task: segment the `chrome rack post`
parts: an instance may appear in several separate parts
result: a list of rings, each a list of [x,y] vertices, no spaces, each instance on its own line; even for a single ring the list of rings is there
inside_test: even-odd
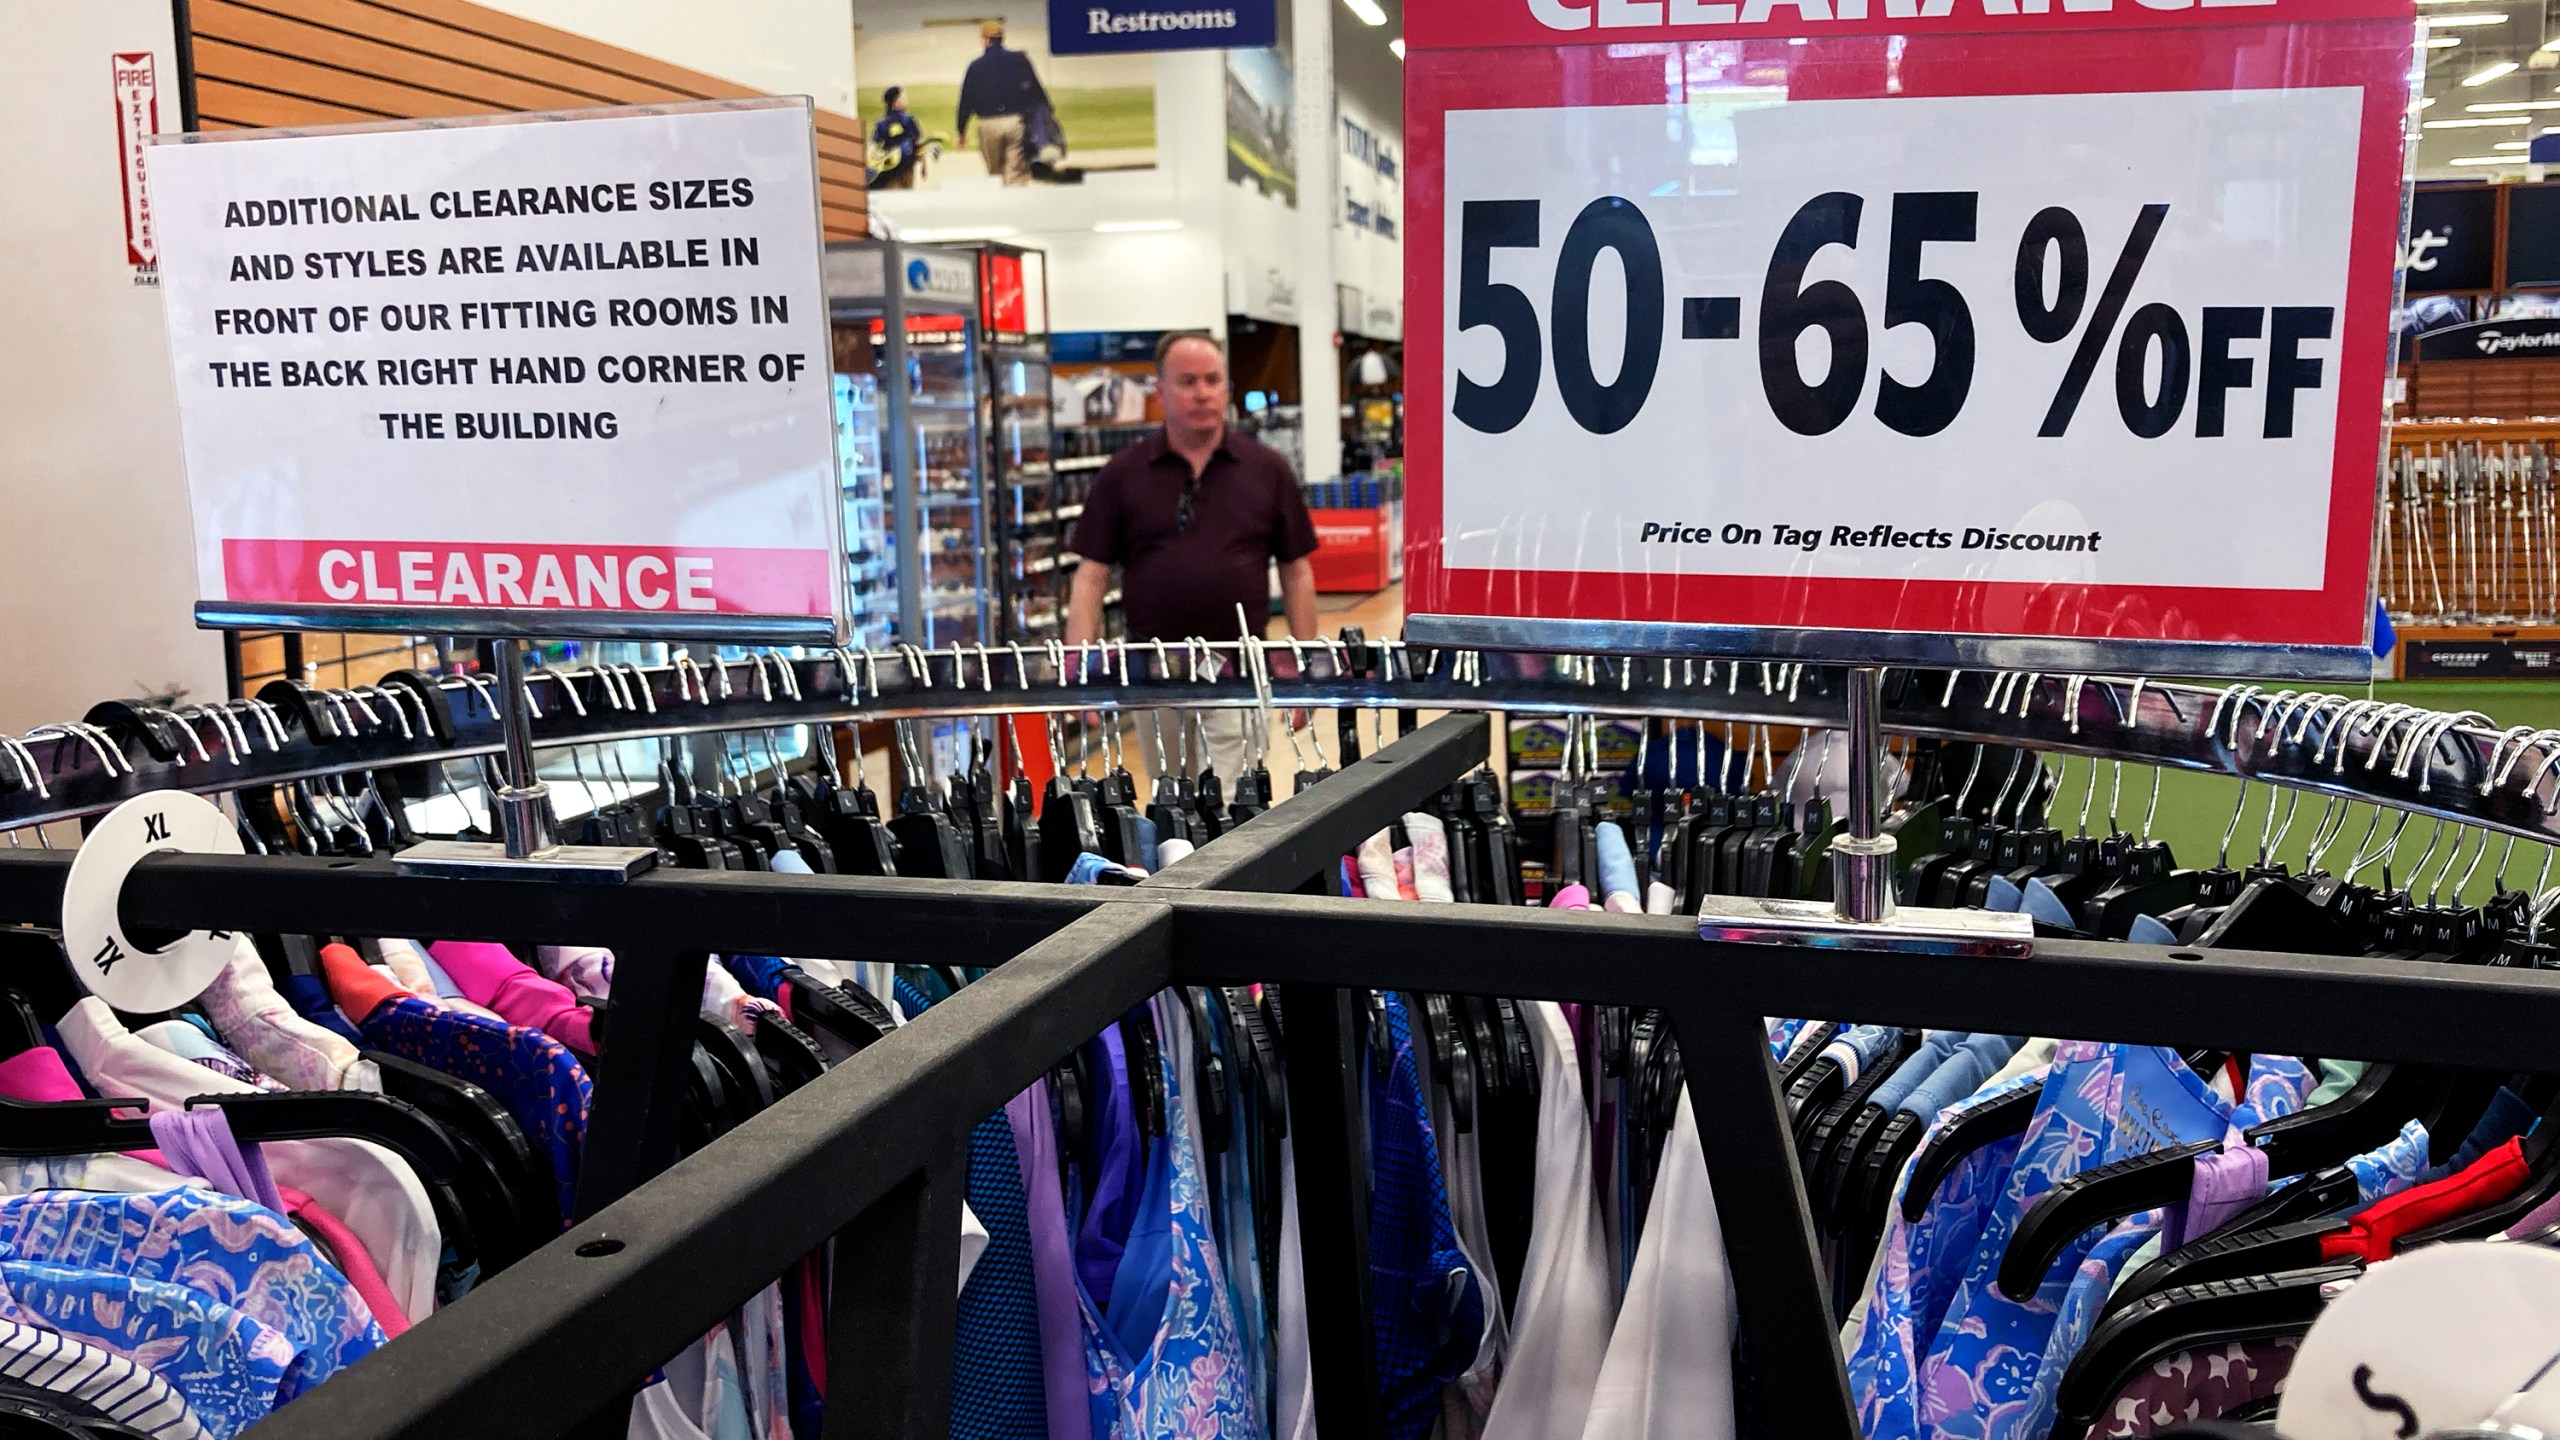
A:
[[[2023,915],[1965,910],[1903,909],[1895,904],[1893,867],[1896,839],[1882,831],[1883,792],[1882,671],[1874,666],[1848,669],[1845,739],[1849,754],[1846,830],[1831,841],[1834,901],[1707,896],[1698,917],[1700,937],[1713,942],[1785,946],[1841,946],[1911,953],[2024,956],[2033,953],[2033,923]]]
[[[522,642],[506,637],[496,643],[500,689],[505,698],[500,711],[504,748],[504,787],[497,792],[498,823],[508,860],[519,861],[550,858],[560,848],[547,785],[542,781],[534,758]]]
[[[617,885],[656,867],[657,852],[651,847],[593,847],[560,845],[547,785],[538,776],[532,733],[533,706],[520,639],[501,637],[494,641],[499,677],[496,696],[489,700],[502,729],[502,783],[492,795],[494,816],[503,843],[428,840],[402,850],[394,857],[400,869],[413,874],[451,877],[498,873]]]
[[[1848,670],[1846,705],[1848,808],[1845,833],[1832,840],[1835,907],[1840,920],[1857,923],[1884,923],[1896,914],[1892,867],[1896,838],[1880,832],[1882,802],[1880,772],[1884,756],[1881,723],[1881,670],[1868,666]]]

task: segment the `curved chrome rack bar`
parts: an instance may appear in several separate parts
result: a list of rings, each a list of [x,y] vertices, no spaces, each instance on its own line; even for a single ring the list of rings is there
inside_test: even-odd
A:
[[[535,669],[524,680],[537,746],[547,747],[868,720],[1172,708],[1369,708],[1599,714],[1750,724],[1831,726],[1842,722],[1846,682],[1839,668],[1780,662],[1639,659],[1424,648],[1351,636],[1338,640],[1014,646],[678,656],[670,665]],[[2560,733],[2337,694],[2243,684],[2215,687],[2066,674],[1892,669],[1886,672],[1882,728],[1892,734],[2016,744],[2047,752],[2177,767],[2373,802],[2534,840],[2560,841]],[[0,739],[0,830],[97,814],[135,794],[172,787],[207,792],[497,753],[501,740],[490,676],[402,677],[338,692],[277,681],[255,698],[168,710],[125,701],[98,706],[87,720]]]

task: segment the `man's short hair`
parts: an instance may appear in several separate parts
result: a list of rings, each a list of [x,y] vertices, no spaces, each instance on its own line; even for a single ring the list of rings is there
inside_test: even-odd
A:
[[[1226,359],[1226,353],[1222,344],[1209,332],[1197,330],[1182,330],[1165,333],[1159,340],[1156,351],[1156,367],[1160,373],[1164,370],[1171,354],[1176,346],[1188,342],[1199,342],[1209,346],[1218,353],[1223,365]]]
[[[894,106],[903,98],[903,86],[891,86],[885,90],[883,103],[887,106]]]

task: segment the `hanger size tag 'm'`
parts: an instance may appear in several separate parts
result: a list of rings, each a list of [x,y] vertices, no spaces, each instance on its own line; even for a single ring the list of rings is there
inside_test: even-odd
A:
[[[171,1010],[198,997],[231,959],[238,937],[233,931],[193,931],[157,950],[145,949],[125,933],[118,908],[125,879],[143,856],[162,852],[239,855],[245,850],[232,821],[214,804],[189,793],[168,790],[126,800],[101,820],[77,850],[64,891],[62,913],[63,940],[74,970],[87,988],[119,1012],[147,1013]]]

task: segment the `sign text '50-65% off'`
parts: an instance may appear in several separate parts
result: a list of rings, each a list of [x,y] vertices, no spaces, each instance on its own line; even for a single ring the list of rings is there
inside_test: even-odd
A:
[[[2016,246],[2013,306],[2025,334],[2041,344],[2070,347],[2038,435],[2065,436],[2112,346],[2114,399],[2122,423],[2133,436],[2158,439],[2188,423],[2199,438],[2233,434],[2232,394],[2263,388],[2263,439],[2293,436],[2297,395],[2325,385],[2325,362],[2303,348],[2335,334],[2335,306],[2201,306],[2193,318],[2168,302],[2133,303],[2143,267],[2173,207],[2143,204],[2096,294],[2087,226],[2069,207],[2048,207],[2029,220]],[[1666,287],[1659,243],[1642,209],[1620,196],[1591,201],[1573,220],[1557,256],[1548,315],[1557,393],[1576,423],[1593,434],[1614,434],[1636,419],[1652,393],[1667,327]],[[1872,333],[1865,302],[1845,280],[1805,281],[1808,270],[1826,249],[1858,246],[1868,201],[1858,194],[1831,191],[1805,202],[1780,233],[1765,273],[1756,326],[1762,387],[1774,418],[1801,436],[1827,435],[1849,421],[1866,392]],[[1976,243],[1979,192],[1935,191],[1892,195],[1883,326],[1924,325],[1934,341],[1934,363],[1917,383],[1881,373],[1872,408],[1877,421],[1906,436],[1934,436],[1955,423],[1973,389],[1977,352],[1975,307],[1952,281],[1923,275],[1928,246]],[[1462,203],[1456,328],[1492,327],[1501,336],[1503,367],[1490,384],[1460,372],[1451,409],[1458,422],[1482,433],[1506,433],[1524,421],[1538,396],[1544,355],[1538,306],[1522,288],[1490,278],[1495,251],[1541,245],[1541,204],[1535,200],[1487,200]],[[1626,287],[1624,350],[1612,380],[1599,379],[1590,351],[1592,281],[1603,251],[1615,251]],[[1742,338],[1741,296],[1682,296],[1678,318],[1683,341]],[[1816,328],[1829,338],[1829,365],[1818,378],[1804,375],[1797,341]],[[2237,351],[2245,341],[2263,345],[2263,377],[2259,357]]]

